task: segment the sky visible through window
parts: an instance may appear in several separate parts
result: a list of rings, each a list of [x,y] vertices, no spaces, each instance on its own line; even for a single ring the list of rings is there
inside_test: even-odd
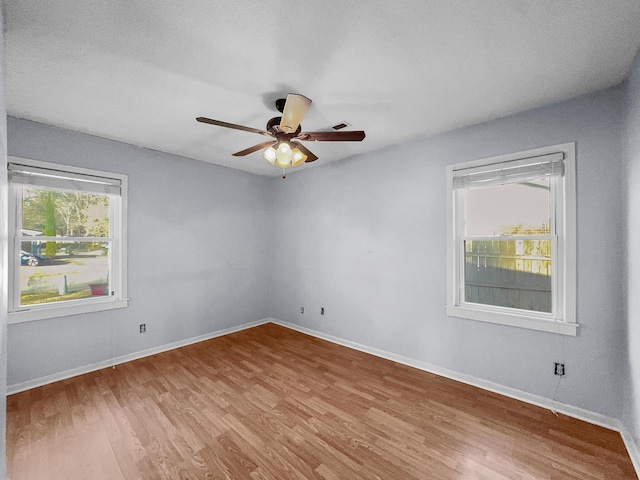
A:
[[[503,185],[488,186],[480,188],[471,188],[467,190],[466,207],[466,235],[479,236],[494,236],[513,232],[513,227],[520,227],[530,234],[549,234],[548,228],[550,224],[550,200],[549,179],[539,179],[539,180]]]

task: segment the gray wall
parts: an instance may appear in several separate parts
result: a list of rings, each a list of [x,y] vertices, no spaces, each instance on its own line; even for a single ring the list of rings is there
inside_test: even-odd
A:
[[[5,42],[4,29],[4,1],[0,5],[0,120],[0,270],[1,274],[0,279],[0,478],[6,478],[5,434],[6,430],[6,400],[7,366],[7,285],[8,274],[6,266],[7,262],[7,197],[6,160],[7,131],[6,118],[5,73],[5,63],[4,46]]]
[[[623,234],[621,185],[622,181],[621,133],[624,122],[624,89],[620,87],[411,143],[388,147],[381,151],[315,169],[291,173],[286,180],[272,179],[275,244],[283,246],[274,250],[271,316],[347,340],[552,399],[558,378],[553,375],[553,361],[564,360],[568,372],[558,391],[557,400],[619,419],[621,408],[620,390],[623,379],[620,372],[624,334],[623,256],[618,253]],[[575,338],[445,316],[446,290],[445,278],[446,226],[445,165],[453,163],[573,141],[577,142],[578,254],[577,317],[581,327]],[[299,306],[307,307],[304,316],[299,314]],[[326,316],[319,316],[320,307],[325,306]]]
[[[628,232],[627,240],[628,262],[628,273],[627,294],[628,298],[627,327],[627,339],[624,351],[627,355],[626,365],[628,374],[628,378],[624,385],[624,390],[622,396],[624,400],[623,422],[630,431],[636,444],[640,449],[640,294],[640,145],[640,52],[636,57],[627,82],[627,116],[626,149],[627,222]]]
[[[128,308],[10,325],[8,329],[8,384],[12,385],[182,340],[259,320],[267,316],[269,272],[268,237],[265,233],[269,227],[269,179],[242,172],[157,152],[53,127],[8,117],[8,149],[10,155],[127,174],[129,178],[128,229],[128,293],[131,300]],[[147,323],[147,334],[138,334],[139,323]]]

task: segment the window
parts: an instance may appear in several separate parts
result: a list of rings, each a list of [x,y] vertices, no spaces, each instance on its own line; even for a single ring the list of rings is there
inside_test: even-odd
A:
[[[575,145],[571,143],[519,153],[447,166],[448,198],[447,315],[571,335],[576,335],[575,302]]]
[[[10,243],[9,322],[14,323],[123,307],[127,306],[126,287],[126,216],[127,176],[10,157],[8,166],[10,189]]]

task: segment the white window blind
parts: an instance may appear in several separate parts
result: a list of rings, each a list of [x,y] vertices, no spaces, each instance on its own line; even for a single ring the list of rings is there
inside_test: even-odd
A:
[[[479,187],[483,186],[513,183],[542,178],[564,175],[564,153],[559,152],[550,154],[496,164],[492,164],[475,167],[462,168],[453,170],[453,185],[454,189]]]
[[[87,192],[103,194],[111,194],[120,195],[121,191],[121,179],[103,177],[39,167],[28,165],[23,165],[16,163],[9,163],[8,166],[10,181],[15,184],[28,185],[66,190]]]

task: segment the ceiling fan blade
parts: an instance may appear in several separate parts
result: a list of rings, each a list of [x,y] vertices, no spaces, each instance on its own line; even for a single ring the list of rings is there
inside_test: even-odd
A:
[[[221,121],[208,118],[204,117],[197,117],[196,119],[198,122],[210,124],[223,127],[228,128],[239,130],[265,135],[272,136],[271,132],[250,127],[235,124]]]
[[[365,131],[317,131],[315,132],[302,132],[296,136],[296,139],[307,141],[362,141],[365,137]]]
[[[287,97],[284,108],[282,118],[280,124],[280,129],[286,133],[292,133],[296,131],[309,108],[312,102],[310,99],[302,95],[289,93]]]
[[[305,161],[305,163],[309,163],[313,162],[319,158],[302,144],[298,142],[291,141],[290,143],[295,147],[299,148],[308,158]]]
[[[272,140],[270,141],[264,142],[260,144],[255,145],[244,150],[231,154],[234,156],[245,156],[254,152],[268,147],[273,145],[278,142],[276,140]]]

